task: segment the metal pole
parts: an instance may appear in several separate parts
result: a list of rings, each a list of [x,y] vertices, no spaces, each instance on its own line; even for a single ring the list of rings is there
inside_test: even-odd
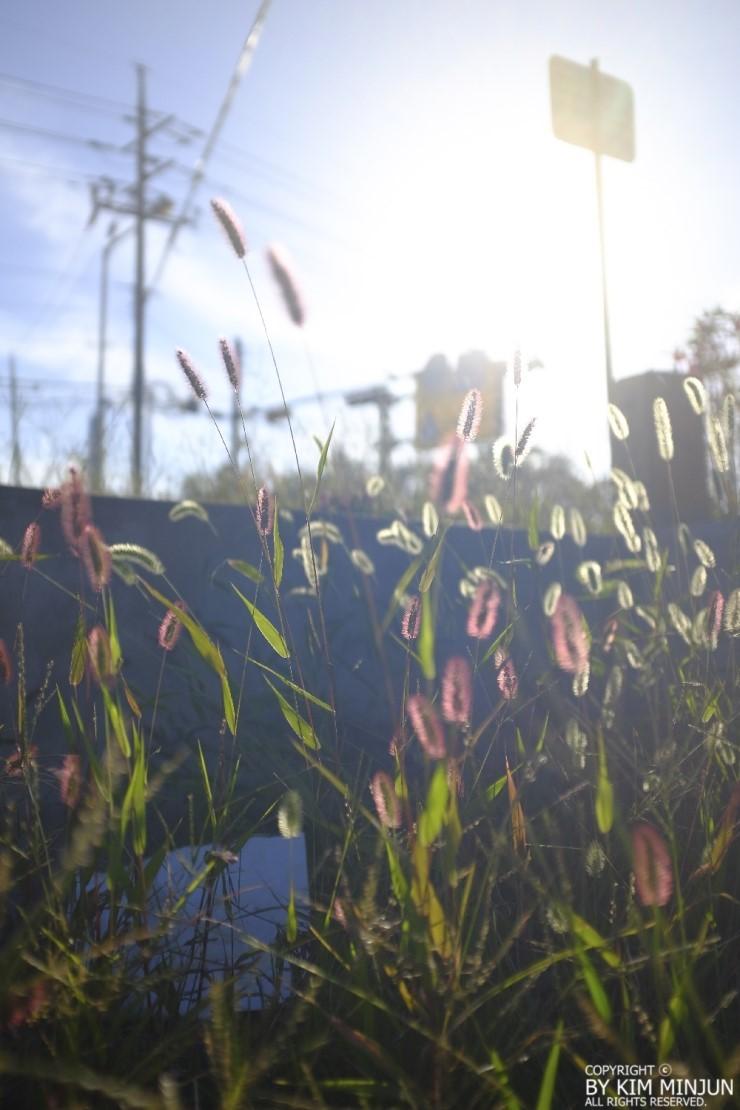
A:
[[[103,486],[104,466],[104,448],[103,441],[105,370],[107,335],[108,271],[111,249],[115,240],[115,222],[109,226],[108,237],[101,254],[99,297],[98,352],[96,387],[96,407],[91,423],[90,464],[90,483],[93,492],[100,492]]]
[[[599,97],[599,68],[597,59],[592,59],[591,64],[594,86],[594,114],[595,128],[594,143],[595,175],[599,240],[603,313],[607,393],[608,399],[612,400],[614,379],[613,374],[607,288],[602,173],[600,147],[600,125],[601,121]]]
[[[137,122],[135,213],[136,223],[136,257],[134,313],[135,353],[133,387],[133,431],[131,481],[133,496],[141,496],[143,484],[142,439],[144,388],[144,360],[145,288],[145,222],[146,144],[147,130],[146,126],[145,71],[140,63],[137,68],[138,99]]]
[[[607,286],[603,201],[601,160],[601,155],[597,152],[595,156],[595,169],[600,255],[604,332],[607,391],[608,399],[612,400],[613,386],[614,382],[612,361]]]
[[[11,411],[12,439],[11,470],[11,481],[16,487],[21,484],[22,465],[19,435],[20,419],[20,414],[15,363],[14,355],[9,355],[9,368]]]
[[[391,429],[390,417],[391,399],[386,397],[378,400],[379,430],[378,450],[379,454],[379,473],[387,479],[390,475],[391,452],[394,444]]]

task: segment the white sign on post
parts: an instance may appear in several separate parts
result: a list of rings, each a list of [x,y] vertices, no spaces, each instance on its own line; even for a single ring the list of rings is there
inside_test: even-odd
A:
[[[586,148],[600,155],[606,155],[630,162],[635,159],[634,98],[631,86],[624,81],[602,72],[595,65],[585,66],[554,55],[550,60],[550,80],[552,125],[555,136],[563,141]]]

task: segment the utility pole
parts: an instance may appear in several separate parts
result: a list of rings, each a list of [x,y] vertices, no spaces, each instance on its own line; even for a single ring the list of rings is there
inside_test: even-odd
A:
[[[379,473],[386,478],[391,474],[391,454],[396,441],[392,435],[390,413],[392,407],[399,399],[384,386],[374,386],[367,389],[356,390],[344,395],[344,399],[349,406],[361,406],[370,405],[377,408],[379,425],[379,437],[376,445],[378,450]]]
[[[92,492],[100,493],[104,487],[105,461],[104,427],[105,421],[105,370],[107,347],[108,279],[110,257],[114,246],[133,231],[133,225],[118,231],[115,222],[111,222],[105,244],[101,253],[98,330],[98,356],[96,382],[96,407],[90,422],[89,445],[89,475]]]
[[[17,385],[15,362],[14,355],[9,355],[9,364],[10,396],[12,446],[11,461],[11,481],[13,485],[20,486],[22,479],[22,459],[19,436],[20,426],[20,410]]]
[[[133,392],[133,429],[131,486],[133,497],[142,496],[142,448],[144,373],[145,281],[145,223],[146,201],[146,145],[147,135],[145,71],[143,65],[137,64],[138,111],[137,118],[135,215],[136,225],[136,268],[134,302],[134,328],[135,338]]]
[[[122,151],[133,151],[135,155],[135,179],[131,186],[120,187],[109,178],[103,177],[91,187],[93,209],[90,222],[94,222],[98,212],[105,210],[132,217],[133,225],[115,238],[115,242],[130,230],[135,231],[135,269],[133,313],[134,333],[134,350],[132,387],[133,421],[131,460],[131,491],[134,496],[141,496],[144,486],[143,443],[144,406],[146,398],[145,381],[145,316],[148,291],[146,285],[146,223],[151,220],[172,225],[176,222],[170,214],[173,208],[172,200],[162,192],[149,200],[147,186],[152,177],[172,165],[173,159],[164,160],[152,157],[147,150],[148,141],[156,132],[166,130],[181,141],[190,141],[193,133],[171,115],[149,112],[146,101],[146,73],[143,65],[137,65],[137,109],[133,120],[136,130],[135,139],[121,147]],[[102,437],[102,405],[93,419],[100,426],[90,432]],[[102,301],[107,295],[107,277],[105,284],[101,278],[101,319],[105,310]],[[102,453],[97,459],[93,451],[93,462],[102,464]],[[105,247],[109,250],[114,244],[110,240]],[[99,347],[99,368],[101,356]]]

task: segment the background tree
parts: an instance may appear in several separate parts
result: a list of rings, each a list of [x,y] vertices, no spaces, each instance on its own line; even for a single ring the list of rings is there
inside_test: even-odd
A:
[[[677,351],[677,361],[688,360],[690,372],[703,381],[709,395],[712,413],[719,419],[726,443],[731,465],[729,474],[719,475],[708,459],[708,477],[710,489],[721,511],[737,512],[738,502],[736,476],[740,467],[740,440],[735,429],[735,399],[738,387],[738,368],[740,364],[740,312],[732,312],[718,306],[713,309],[704,311],[694,322],[688,341],[688,356]]]
[[[567,457],[546,454],[535,448],[518,471],[516,486],[497,477],[490,462],[490,450],[479,449],[479,458],[470,460],[469,497],[483,515],[484,497],[493,493],[504,508],[504,522],[527,528],[529,509],[535,496],[538,502],[541,527],[546,528],[553,503],[580,509],[593,532],[612,531],[611,513],[614,497],[612,484],[607,480],[588,482],[578,477]],[[368,495],[368,480],[376,475],[376,469],[364,460],[351,456],[341,444],[332,445],[322,483],[318,506],[320,511],[404,515],[412,519],[419,519],[424,501],[428,499],[432,458],[418,454],[408,461],[393,466],[392,475],[376,496]],[[182,496],[205,502],[244,503],[247,493],[253,500],[255,493],[250,473],[244,470],[237,479],[230,465],[225,465],[210,473],[191,474],[183,481]],[[282,507],[301,510],[300,486],[295,472],[282,473],[254,459],[258,480],[275,493]],[[315,472],[305,467],[304,474],[308,497],[313,493]]]
[[[713,309],[704,311],[694,322],[688,341],[688,356],[691,373],[702,379],[715,400],[729,392],[735,394],[737,386],[737,369],[740,364],[740,313],[728,311],[718,306]]]

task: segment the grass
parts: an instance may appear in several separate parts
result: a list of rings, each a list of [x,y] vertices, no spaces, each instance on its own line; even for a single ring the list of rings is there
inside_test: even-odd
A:
[[[711,547],[681,524],[659,542],[635,475],[615,474],[615,527],[608,558],[594,560],[580,514],[535,502],[526,508],[527,534],[512,533],[520,458],[511,446],[511,477],[489,478],[500,503],[487,503],[493,522],[478,533],[484,560],[477,568],[458,564],[453,515],[477,530],[479,513],[461,504],[447,512],[456,482],[442,475],[435,509],[382,525],[371,550],[314,513],[331,445],[321,442],[316,474],[301,473],[305,526],[295,538],[280,511],[254,506],[256,565],[234,552],[229,583],[247,637],[240,651],[227,651],[164,576],[155,554],[113,547],[112,565],[73,475],[61,490],[70,547],[89,541],[92,564],[80,573],[78,622],[70,631],[67,680],[26,693],[25,642],[38,652],[44,629],[21,626],[0,652],[0,671],[14,738],[5,762],[0,864],[1,1090],[8,1106],[550,1108],[583,1105],[593,1065],[652,1066],[670,1068],[675,1079],[733,1080],[738,1093],[718,1096],[711,1105],[740,1105],[740,1002],[737,984],[740,892],[735,837],[739,809],[736,648],[740,617],[735,566],[719,566]],[[306,830],[312,894],[306,907],[290,895],[276,941],[266,945],[230,907],[230,855],[274,822],[287,838]],[[341,559],[363,604],[395,732],[360,745],[342,717],[326,600]],[[164,623],[146,689],[129,681],[120,600],[124,590],[139,590]],[[285,725],[272,739],[268,762],[279,787],[246,791],[242,772],[259,744],[246,693],[259,685]],[[180,747],[167,732],[168,710],[184,678],[198,711],[198,742]],[[182,843],[216,849],[198,856],[185,889],[157,885],[168,853]],[[7,544],[1,555],[29,592],[47,568],[43,544],[18,556]],[[262,1010],[244,1012],[241,973],[261,955]],[[51,713],[65,739],[67,758],[49,773],[42,748]],[[223,975],[206,975],[204,946],[214,931],[227,938]],[[299,630],[285,606],[298,567],[306,622]],[[401,571],[389,590],[373,572],[388,547]],[[179,802],[175,823],[161,820],[160,801],[174,790]],[[205,757],[200,735],[219,736],[215,759]],[[732,443],[717,478],[730,489]],[[200,976],[195,1006],[183,1007],[184,991]],[[291,996],[281,1000],[279,986],[290,970]],[[418,619],[402,620],[413,596]],[[298,649],[306,628],[312,650]]]

